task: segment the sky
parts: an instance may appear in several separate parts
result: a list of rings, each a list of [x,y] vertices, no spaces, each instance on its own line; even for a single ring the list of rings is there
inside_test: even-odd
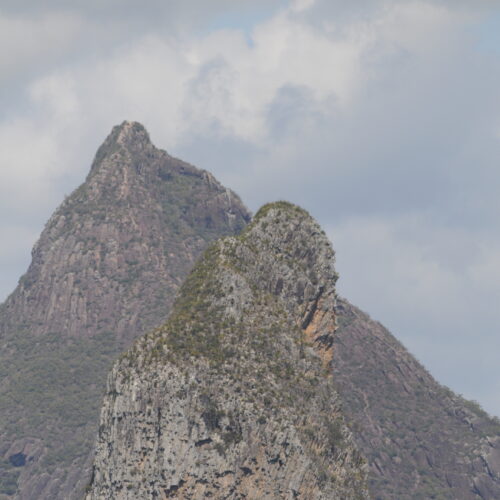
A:
[[[6,298],[28,266],[31,248],[55,207],[85,179],[95,152],[113,126],[129,119],[145,124],[155,145],[210,172],[238,193],[253,212],[264,202],[285,199],[307,208],[326,230],[337,253],[338,292],[390,329],[441,383],[478,402],[490,412],[500,416],[500,189],[500,1],[362,0],[351,2],[336,0],[106,0],[1,0],[0,15],[0,301]]]

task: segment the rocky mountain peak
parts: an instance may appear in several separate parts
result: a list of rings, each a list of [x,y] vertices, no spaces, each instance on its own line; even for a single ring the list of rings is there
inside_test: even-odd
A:
[[[115,127],[99,149],[87,180],[64,200],[48,222],[33,250],[32,263],[16,289],[0,309],[0,414],[0,498],[6,495],[21,499],[43,498],[58,499],[81,498],[83,486],[88,482],[88,467],[97,426],[98,409],[106,374],[117,354],[139,336],[164,322],[180,285],[196,260],[209,243],[221,236],[237,234],[251,217],[238,197],[208,173],[171,156],[152,144],[144,127],[136,122],[125,122]]]
[[[89,179],[96,178],[102,182],[112,177],[121,171],[127,170],[128,174],[144,174],[150,170],[150,159],[157,159],[160,155],[167,156],[165,152],[158,150],[152,143],[148,133],[144,126],[138,122],[128,121],[124,121],[119,125],[115,126],[98,150],[91,168]],[[125,177],[122,174],[121,179]]]
[[[149,134],[143,125],[138,122],[132,121],[124,121],[113,129],[109,137],[111,142],[114,142],[115,146],[121,147],[130,154],[138,154],[151,153],[155,148],[150,139]]]
[[[141,123],[133,121],[124,121],[116,127],[117,131],[116,142],[125,146],[134,146],[142,144],[151,144],[150,138],[148,133],[144,126]]]
[[[290,296],[302,303],[310,297],[309,289],[302,290],[302,285],[317,288],[322,294],[327,293],[334,294],[335,284],[338,276],[334,268],[335,256],[331,245],[325,233],[314,219],[303,209],[288,202],[280,201],[265,205],[260,209],[246,230],[244,234],[254,242],[264,254],[280,260],[288,269],[280,283],[276,285],[283,297]],[[273,276],[262,276],[261,278],[272,282]]]
[[[261,498],[265,499],[288,498],[323,500],[334,498],[367,499],[364,461],[353,446],[350,433],[343,420],[333,382],[321,360],[328,361],[335,329],[335,272],[333,268],[333,251],[325,235],[307,212],[289,203],[279,202],[264,206],[240,236],[228,237],[218,241],[206,251],[181,288],[171,315],[165,325],[142,338],[117,362],[110,376],[102,413],[93,478],[87,499],[109,498],[124,499],[168,497],[183,499]]]

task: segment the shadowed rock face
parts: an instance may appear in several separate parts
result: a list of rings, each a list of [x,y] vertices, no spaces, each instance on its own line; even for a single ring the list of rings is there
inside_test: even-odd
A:
[[[366,499],[367,495],[364,461],[354,447],[340,412],[338,398],[328,371],[335,328],[335,272],[333,268],[333,252],[325,235],[307,213],[295,206],[281,202],[265,206],[241,236],[222,239],[208,250],[183,285],[170,317],[165,325],[142,338],[116,363],[110,375],[102,412],[93,477],[87,499],[181,498],[186,499],[222,498],[275,499]]]
[[[491,418],[474,403],[461,398],[437,383],[417,361],[383,326],[346,301],[340,300],[338,306],[339,328],[334,341],[333,373],[347,419],[351,425],[357,446],[368,459],[370,466],[370,488],[373,498],[379,500],[425,499],[492,500],[500,498],[500,421]]]
[[[236,195],[219,184],[209,173],[174,158],[153,146],[144,127],[137,123],[125,122],[115,128],[98,151],[86,181],[62,203],[50,219],[33,251],[32,263],[16,289],[0,309],[0,496],[29,499],[81,497],[83,487],[88,481],[92,446],[97,430],[98,411],[107,372],[116,356],[136,338],[163,322],[169,313],[174,295],[195,261],[210,242],[221,236],[239,233],[249,219],[249,214]]]

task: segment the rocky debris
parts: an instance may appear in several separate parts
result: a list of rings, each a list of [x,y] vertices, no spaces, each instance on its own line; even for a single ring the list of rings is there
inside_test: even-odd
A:
[[[339,330],[334,339],[333,374],[357,446],[367,458],[370,465],[370,489],[374,500],[401,500],[408,499],[493,500],[500,497],[500,422],[490,417],[475,403],[464,399],[437,383],[415,358],[380,324],[343,299],[338,301]]]
[[[211,174],[172,157],[152,144],[143,126],[133,122],[125,122],[113,130],[98,151],[86,181],[63,202],[50,219],[33,250],[32,263],[16,289],[0,308],[0,471],[0,498],[41,499],[80,498],[89,479],[93,443],[97,430],[98,414],[107,374],[117,356],[136,338],[165,321],[177,290],[197,258],[210,242],[224,235],[237,234],[251,218],[236,194],[220,185]],[[10,457],[26,455],[24,465],[14,465]]]
[[[263,207],[241,236],[222,239],[208,250],[183,285],[170,317],[164,326],[143,337],[116,363],[109,377],[101,418],[93,476],[87,499],[181,498],[185,499],[224,498],[302,499],[367,498],[364,460],[353,446],[328,369],[335,328],[335,282],[337,277],[333,267],[333,251],[324,233],[306,212],[288,203],[279,202]]]

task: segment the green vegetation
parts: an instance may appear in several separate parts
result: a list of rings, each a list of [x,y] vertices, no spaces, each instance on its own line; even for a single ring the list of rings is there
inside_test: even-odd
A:
[[[38,338],[26,332],[11,336],[7,353],[0,358],[0,379],[9,381],[0,388],[0,411],[3,429],[10,435],[40,436],[46,444],[47,452],[38,464],[39,469],[53,470],[57,465],[71,463],[74,459],[85,457],[94,438],[104,383],[110,360],[118,354],[119,349],[111,332],[99,334],[90,339],[68,339],[63,341],[57,333]],[[11,468],[4,465],[0,467],[0,476]],[[23,412],[19,415],[18,408],[23,408]]]
[[[0,500],[2,499],[2,495],[12,495],[16,492],[17,488],[17,483],[18,477],[20,473],[20,469],[15,467],[7,460],[0,463]]]
[[[262,219],[267,216],[270,210],[278,210],[278,217],[282,215],[282,211],[293,215],[299,215],[311,219],[310,214],[304,209],[298,206],[286,201],[278,201],[274,202],[268,203],[262,206],[255,215],[250,226],[251,227],[256,224]],[[263,227],[265,230],[266,226]]]

